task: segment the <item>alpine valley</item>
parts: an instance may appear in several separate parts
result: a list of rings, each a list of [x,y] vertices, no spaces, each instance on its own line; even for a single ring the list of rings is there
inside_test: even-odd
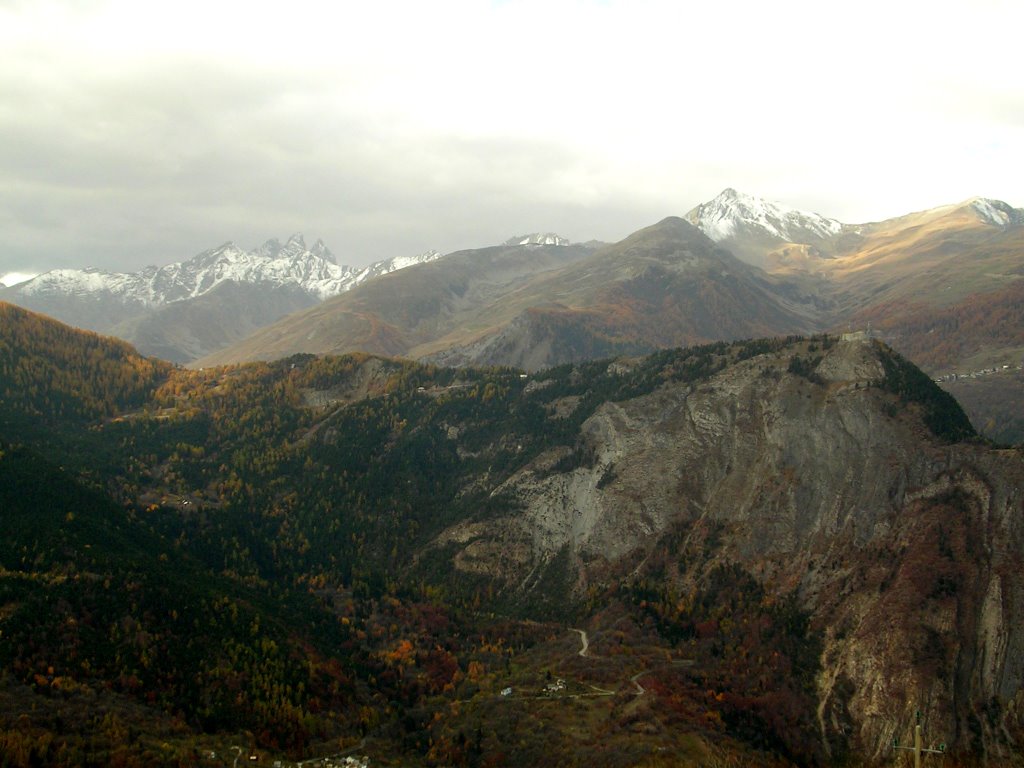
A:
[[[500,245],[383,267],[359,279],[298,237],[248,254],[229,245],[172,267],[118,276],[77,273],[78,291],[44,290],[54,272],[7,291],[5,297],[90,295],[87,285],[103,284],[105,322],[169,329],[193,351],[170,361],[11,303],[0,304],[0,764],[11,766],[280,765],[518,766],[873,766],[912,761],[916,725],[932,760],[949,766],[1024,765],[1024,451],[984,438],[940,379],[968,403],[973,392],[1007,439],[1020,416],[1008,394],[1020,377],[1024,214],[982,198],[881,223],[848,225],[727,191],[716,199],[612,243],[571,244],[555,235],[522,235]],[[274,281],[238,278],[243,266],[290,275],[273,290],[302,292],[308,303],[239,341],[177,330]]]

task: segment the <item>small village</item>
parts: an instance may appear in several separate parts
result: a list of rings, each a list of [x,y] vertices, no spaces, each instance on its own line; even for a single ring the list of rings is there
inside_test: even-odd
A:
[[[368,768],[370,764],[370,758],[363,756],[333,756],[331,757],[320,758],[304,761],[295,765],[300,766],[310,766],[313,768]]]
[[[370,757],[363,756],[346,755],[342,753],[324,757],[312,758],[297,762],[276,759],[270,764],[275,768],[370,768]],[[226,758],[231,760],[232,768],[238,768],[239,764],[259,765],[261,761],[259,752],[251,752],[247,753],[240,747],[232,747]],[[216,751],[210,751],[204,755],[208,761],[224,760],[226,756],[219,756]]]
[[[934,379],[935,383],[941,384],[941,383],[966,379],[975,379],[1001,373],[1007,373],[1024,370],[1024,364],[1013,366],[1008,363],[1003,365],[990,368],[986,368],[971,372],[963,373],[950,373]]]

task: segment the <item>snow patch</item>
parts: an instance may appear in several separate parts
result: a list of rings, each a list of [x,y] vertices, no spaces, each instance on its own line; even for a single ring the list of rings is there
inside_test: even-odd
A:
[[[570,244],[569,240],[554,233],[531,233],[510,238],[504,243],[506,246],[529,245],[547,245],[566,246]]]
[[[999,227],[1006,227],[1011,225],[1024,223],[1024,210],[1013,208],[1003,201],[982,198],[975,198],[969,204],[982,222]]]

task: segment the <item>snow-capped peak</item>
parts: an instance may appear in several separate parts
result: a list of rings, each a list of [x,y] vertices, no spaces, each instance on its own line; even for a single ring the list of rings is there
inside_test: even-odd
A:
[[[504,244],[508,246],[523,245],[548,245],[565,246],[570,244],[569,240],[554,233],[532,233],[510,238]]]
[[[1015,209],[1003,201],[978,197],[969,201],[969,205],[977,215],[982,222],[999,227],[1024,224],[1024,209]]]
[[[717,242],[746,233],[759,232],[786,242],[804,242],[808,237],[825,239],[841,232],[844,226],[841,222],[812,213],[790,208],[739,192],[731,188],[727,188],[711,201],[699,205],[690,211],[685,218],[704,232],[708,237]]]
[[[303,235],[299,234],[293,234],[287,241],[283,247],[279,251],[277,258],[285,258],[292,259],[305,257],[308,254],[312,255],[305,243]]]
[[[439,258],[441,254],[432,251],[413,257],[399,257],[378,262],[361,269],[338,265],[329,249],[318,239],[310,249],[301,234],[295,234],[283,244],[277,239],[270,239],[254,250],[247,251],[230,242],[203,252],[186,261],[173,263],[159,268],[149,267],[134,273],[117,273],[89,268],[82,270],[68,269],[52,270],[20,285],[18,291],[28,295],[110,295],[130,304],[154,307],[201,296],[227,282],[295,286],[322,300],[344,292],[368,278]]]

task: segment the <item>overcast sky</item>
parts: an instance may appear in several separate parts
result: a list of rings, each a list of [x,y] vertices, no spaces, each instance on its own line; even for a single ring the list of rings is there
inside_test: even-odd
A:
[[[680,215],[728,187],[851,222],[876,220],[981,195],[1024,206],[1024,90],[1020,78],[1024,4],[1018,0],[808,2],[623,0],[289,2],[0,0],[0,273],[89,265],[124,271],[183,259],[228,240],[247,248],[297,232],[326,241],[341,263],[361,265],[380,258],[487,245],[531,231],[553,231],[574,240],[617,240],[668,215]]]

